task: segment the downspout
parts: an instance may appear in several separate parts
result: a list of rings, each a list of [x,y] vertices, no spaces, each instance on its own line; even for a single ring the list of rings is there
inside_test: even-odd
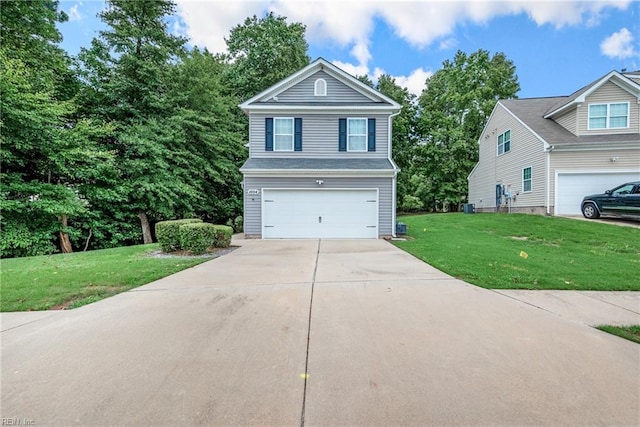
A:
[[[400,170],[392,159],[392,118],[400,114],[401,110],[398,111],[389,115],[388,120],[388,159],[394,168],[394,173],[392,183],[392,237],[396,237],[396,220],[397,200],[396,202],[397,194],[397,175]]]
[[[551,178],[550,169],[550,153],[555,147],[545,142],[544,153],[545,151],[546,175],[546,187],[545,196],[546,214],[551,216],[550,207],[550,182]]]

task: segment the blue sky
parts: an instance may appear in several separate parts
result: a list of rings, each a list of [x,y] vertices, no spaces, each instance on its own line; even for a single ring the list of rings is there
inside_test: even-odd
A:
[[[518,97],[530,97],[568,95],[614,69],[640,70],[640,1],[409,1],[319,0],[315,1],[295,0],[248,1],[238,0],[177,0],[177,15],[170,22],[170,30],[187,37],[191,44],[206,47],[213,52],[225,51],[224,39],[232,28],[254,14],[260,16],[269,11],[287,17],[289,22],[300,22],[306,25],[310,56],[314,59],[321,56],[353,74],[366,74],[375,80],[382,72],[394,76],[398,83],[418,94],[423,87],[425,79],[440,68],[443,61],[452,58],[458,49],[468,53],[484,48],[491,53],[504,52],[515,64],[521,87]],[[59,25],[64,38],[62,45],[71,55],[76,55],[81,47],[87,47],[103,26],[96,15],[105,6],[101,0],[63,0],[59,7],[70,15],[70,21]]]

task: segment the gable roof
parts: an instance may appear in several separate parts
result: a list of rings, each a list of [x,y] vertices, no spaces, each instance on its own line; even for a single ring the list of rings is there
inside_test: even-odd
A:
[[[560,102],[562,102],[568,97],[550,97],[548,98],[535,98],[500,100],[498,103],[545,142],[556,147],[569,146],[575,144],[580,144],[585,148],[590,145],[596,145],[602,143],[618,142],[623,144],[628,143],[635,144],[640,142],[640,134],[621,134],[589,135],[577,136],[572,133],[550,118],[546,118],[545,112]]]
[[[602,77],[594,81],[575,92],[569,96],[563,97],[554,105],[550,106],[548,110],[543,114],[544,118],[552,118],[556,115],[575,107],[578,104],[585,102],[586,98],[607,82],[611,82],[640,98],[640,85],[629,77],[617,71],[613,70]]]
[[[247,100],[239,105],[242,110],[246,111],[265,106],[258,106],[255,104],[269,100],[295,85],[320,70],[322,70],[372,101],[376,108],[383,108],[389,110],[401,110],[401,105],[378,91],[365,84],[348,73],[320,57],[305,67],[288,77]],[[338,105],[324,105],[321,103],[313,103],[317,106],[351,106],[352,104],[342,103]],[[267,107],[273,108],[273,105]]]

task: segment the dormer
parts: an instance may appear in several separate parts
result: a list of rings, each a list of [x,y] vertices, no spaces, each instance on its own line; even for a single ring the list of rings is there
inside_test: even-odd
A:
[[[623,134],[640,133],[640,84],[634,79],[616,71],[612,71],[603,77],[582,88],[553,107],[544,117],[555,121],[569,131],[578,136],[612,134]]]

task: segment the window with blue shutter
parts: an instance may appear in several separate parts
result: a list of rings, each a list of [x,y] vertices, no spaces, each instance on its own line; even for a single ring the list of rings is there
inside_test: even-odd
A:
[[[295,118],[294,121],[294,151],[302,151],[302,118]]]
[[[369,118],[368,121],[368,143],[367,147],[369,152],[373,152],[376,151],[376,119],[374,118]]]
[[[268,151],[273,151],[273,118],[266,118],[265,121],[265,150]]]
[[[339,151],[347,151],[347,119],[345,118],[340,118],[339,121]]]

